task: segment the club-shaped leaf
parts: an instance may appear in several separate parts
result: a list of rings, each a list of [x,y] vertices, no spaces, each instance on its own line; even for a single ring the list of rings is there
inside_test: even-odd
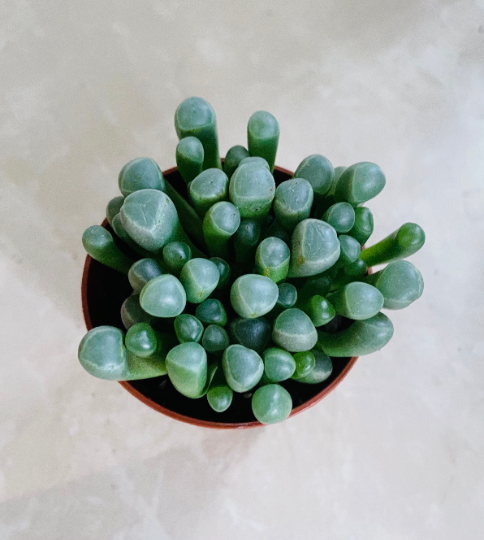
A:
[[[210,384],[210,387],[207,393],[207,399],[211,408],[215,411],[220,413],[223,412],[229,408],[233,399],[233,390],[227,385],[223,371],[222,366],[217,366],[217,368],[213,378]]]
[[[203,169],[216,168],[221,168],[221,163],[219,154],[216,118],[215,112],[209,103],[203,99],[198,97],[190,97],[183,101],[178,107],[175,113],[175,129],[180,140],[188,136],[192,136],[200,140],[204,149],[204,160]]]
[[[207,378],[207,356],[203,347],[199,344],[195,342],[186,342],[175,347],[170,350],[166,357],[166,364],[169,378],[175,388],[184,396],[194,399],[201,397],[205,393]]]
[[[241,345],[235,344],[225,349],[223,356],[222,363],[225,377],[228,385],[236,392],[243,393],[255,387],[260,380],[264,370],[264,365],[262,360],[258,353]]]
[[[124,327],[128,329],[135,324],[141,322],[145,322],[150,324],[156,319],[154,317],[143,310],[140,304],[140,295],[136,293],[128,297],[123,303],[121,307],[121,317]]]
[[[383,307],[384,299],[380,291],[371,285],[361,282],[354,282],[348,284],[334,292],[327,295],[327,299],[334,307],[337,313],[345,317],[356,320],[361,320],[368,319],[376,315]]]
[[[124,202],[124,196],[119,196],[110,200],[106,208],[106,217],[110,225],[112,226],[112,221],[117,214],[119,214],[121,208]]]
[[[405,258],[417,252],[425,244],[425,234],[423,230],[419,225],[412,223],[407,223],[376,244],[362,251],[359,258],[364,261],[368,267]]]
[[[261,354],[267,346],[271,338],[271,325],[267,319],[263,317],[248,319],[240,317],[232,320],[229,325],[229,332],[232,343],[240,344],[248,348],[252,349]]]
[[[104,228],[98,225],[94,225],[85,230],[82,239],[83,245],[87,253],[94,259],[107,266],[123,273],[127,274],[134,261],[122,253],[115,243],[111,234]]]
[[[194,258],[187,262],[180,273],[180,280],[185,289],[188,302],[198,304],[206,300],[218,285],[220,275],[216,264],[208,259],[198,258]]]
[[[285,242],[276,237],[270,237],[263,240],[259,245],[256,251],[255,259],[256,269],[258,273],[269,278],[276,283],[280,282],[286,278],[288,273],[291,254],[289,248]]]
[[[204,328],[200,320],[196,317],[190,314],[182,313],[175,318],[174,325],[175,333],[180,343],[191,342],[198,342],[201,340]]]
[[[282,312],[276,319],[273,326],[272,339],[276,344],[290,352],[297,352],[306,351],[312,349],[316,343],[317,339],[317,332],[310,318],[301,310],[297,308],[291,308]]]
[[[119,188],[125,198],[132,193],[139,190],[150,189],[165,191],[165,181],[162,173],[158,165],[153,159],[147,158],[136,158],[127,163],[122,169],[119,174],[118,180]]]
[[[218,299],[209,298],[197,306],[195,314],[198,319],[205,325],[214,324],[221,326],[225,326],[227,323],[227,314],[223,304]]]
[[[338,260],[340,253],[340,246],[335,229],[325,222],[317,219],[310,218],[303,221],[298,224],[295,229],[292,236],[292,252],[291,265],[289,271],[289,277],[306,277],[315,275],[321,273],[331,267]]]
[[[249,153],[247,149],[241,145],[237,145],[230,148],[226,155],[223,168],[229,179],[235,171],[240,163],[244,158],[249,157]]]
[[[266,216],[270,209],[275,195],[275,182],[271,173],[264,167],[256,163],[250,163],[245,165],[239,166],[232,176],[229,186],[229,194],[231,202],[239,209],[242,218],[251,218],[259,220]]]
[[[248,136],[248,149],[251,156],[258,156],[264,158],[269,165],[271,172],[274,168],[275,160],[277,151],[280,131],[278,122],[273,115],[265,111],[257,111],[250,117],[247,130]]]
[[[313,189],[309,181],[303,178],[294,178],[285,181],[277,186],[274,201],[274,212],[280,223],[288,229],[292,231],[299,222],[310,217],[314,196]]]
[[[152,252],[158,252],[168,243],[175,240],[185,240],[185,235],[179,222],[176,209],[172,201],[164,192],[150,189],[144,189],[133,193],[126,198],[120,213],[122,224],[131,238],[143,248]]]
[[[90,330],[83,338],[79,346],[78,353],[78,357],[82,366],[87,372],[96,377],[109,380],[124,380],[127,372],[127,353],[124,343],[124,334],[120,329],[110,326],[100,326]]]
[[[163,249],[163,260],[170,271],[174,274],[178,275],[186,262],[192,258],[192,251],[189,245],[184,242],[178,241],[167,243]]]
[[[287,351],[283,349],[275,347],[272,347],[265,350],[262,355],[264,363],[264,373],[268,381],[274,383],[283,381],[289,379],[294,373],[296,369],[296,363],[293,356]]]
[[[348,167],[342,174],[337,183],[334,196],[336,202],[344,201],[356,206],[369,200],[375,197],[381,192],[385,185],[386,179],[380,167],[374,163],[366,162],[361,162]]]
[[[355,208],[355,222],[352,228],[347,234],[351,236],[357,240],[361,244],[359,245],[364,245],[370,237],[373,232],[374,226],[373,214],[368,208],[363,206]]]
[[[236,232],[240,225],[241,219],[239,211],[232,203],[225,201],[215,203],[206,213],[203,222],[203,232],[208,249],[211,255],[225,258],[229,258],[229,240]]]
[[[252,398],[252,411],[257,420],[263,424],[271,424],[283,421],[291,414],[292,408],[292,398],[288,391],[279,384],[268,384],[257,389]]]
[[[354,322],[349,328],[333,333],[329,333],[322,331],[318,331],[318,340],[316,346],[317,349],[321,350],[330,357],[345,357],[360,356],[372,353],[379,350],[388,343],[393,335],[393,326],[389,318],[381,312],[369,319]]]
[[[163,274],[163,271],[157,261],[151,258],[145,258],[137,261],[130,267],[128,274],[128,279],[135,293],[140,293],[143,288],[150,280]]]
[[[178,170],[183,179],[187,184],[202,172],[204,159],[204,151],[203,146],[199,139],[190,136],[182,139],[179,142],[176,149],[176,161]]]
[[[295,178],[305,178],[311,185],[314,192],[315,198],[321,198],[327,193],[331,186],[335,174],[333,166],[329,160],[323,156],[318,154],[314,154],[307,157],[300,163],[294,175]]]
[[[322,219],[331,225],[335,229],[337,233],[348,233],[352,228],[355,222],[355,211],[350,203],[340,202],[334,204],[326,211],[322,217]]]
[[[195,178],[190,184],[188,190],[191,202],[200,216],[203,217],[212,205],[220,201],[226,201],[228,198],[228,189],[229,183],[227,175],[221,170],[216,168],[212,168],[204,171]]]
[[[255,318],[260,317],[271,311],[276,304],[279,292],[277,285],[269,278],[255,274],[246,274],[237,278],[231,288],[230,299],[232,306],[239,316],[246,318]]]
[[[389,309],[403,309],[419,298],[422,294],[424,286],[422,275],[414,265],[408,261],[397,261],[389,264],[382,270],[365,278],[365,281],[373,285],[380,291],[384,298],[384,302],[383,307]]]
[[[127,332],[125,339],[125,345],[128,351],[139,357],[145,358],[153,355],[157,348],[157,340],[155,332],[149,324],[141,322],[143,323],[138,323],[130,327]]]
[[[184,287],[180,281],[174,276],[170,274],[164,274],[148,282],[142,290],[140,296],[140,304],[143,310],[152,315],[157,317],[166,318],[176,317],[184,311],[187,299]]]
[[[315,360],[315,365],[313,369],[305,376],[296,378],[298,382],[308,384],[317,384],[322,382],[328,379],[331,375],[333,370],[333,366],[331,358],[322,352],[316,349],[314,349],[311,351],[314,356]]]
[[[225,329],[220,326],[214,324],[210,324],[205,330],[202,339],[202,344],[207,353],[216,354],[221,354],[230,344],[229,337]]]

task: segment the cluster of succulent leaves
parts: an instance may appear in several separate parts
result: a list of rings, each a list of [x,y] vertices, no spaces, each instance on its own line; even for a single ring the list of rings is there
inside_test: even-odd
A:
[[[188,197],[182,197],[164,177],[158,165],[150,158],[133,159],[119,173],[119,187],[122,195],[109,201],[106,214],[117,241],[107,229],[97,225],[86,229],[82,241],[88,253],[99,262],[126,274],[134,291],[122,305],[121,316],[127,332],[107,325],[90,330],[79,345],[79,361],[93,376],[113,380],[134,380],[167,375],[178,393],[195,400],[205,396],[214,411],[223,412],[230,407],[234,392],[252,392],[252,412],[262,424],[282,421],[292,410],[291,394],[279,383],[291,379],[303,384],[318,384],[329,378],[337,358],[369,354],[383,347],[394,334],[391,321],[380,309],[402,309],[420,297],[423,289],[422,276],[412,263],[402,260],[422,247],[426,236],[420,226],[408,222],[374,246],[361,250],[373,231],[373,214],[365,203],[380,193],[387,181],[380,167],[367,161],[335,169],[327,158],[318,154],[305,157],[292,178],[276,185],[273,173],[279,137],[279,125],[272,115],[262,110],[253,114],[248,123],[248,147],[233,146],[222,164],[219,154],[215,113],[210,105],[200,98],[188,98],[176,109],[175,125],[179,140],[176,152],[177,169],[187,185]],[[369,267],[388,262],[385,268],[369,276]],[[136,261],[118,246],[125,244],[138,256]],[[353,321],[342,330],[340,321]]]

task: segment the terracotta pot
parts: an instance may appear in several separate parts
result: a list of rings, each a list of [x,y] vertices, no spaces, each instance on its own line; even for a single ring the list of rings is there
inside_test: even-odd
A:
[[[167,376],[157,378],[119,383],[130,393],[146,405],[163,414],[180,421],[204,427],[223,429],[239,429],[263,426],[252,416],[250,395],[234,394],[234,400],[229,410],[223,413],[216,413],[209,406],[206,399],[192,400],[181,395],[172,386]],[[82,283],[82,305],[85,323],[88,330],[101,325],[109,325],[118,327],[124,330],[120,316],[120,309],[123,302],[132,292],[126,276],[107,267],[87,256],[85,262]],[[291,394],[293,399],[293,408],[291,417],[315,405],[333,390],[343,380],[355,363],[358,357],[333,359],[333,372],[330,378],[322,383],[314,385],[301,384],[291,380],[282,383]],[[172,186],[184,196],[187,196],[186,186],[175,167],[162,173]],[[277,184],[292,177],[293,173],[277,166],[273,172]],[[105,219],[101,226],[111,229]]]

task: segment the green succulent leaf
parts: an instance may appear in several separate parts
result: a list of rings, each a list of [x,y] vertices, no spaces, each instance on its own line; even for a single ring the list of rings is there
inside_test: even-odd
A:
[[[280,223],[290,230],[293,230],[299,222],[310,217],[314,196],[314,191],[309,181],[303,178],[295,178],[282,182],[276,189],[274,201],[274,212]]]
[[[119,196],[110,200],[106,208],[106,217],[110,225],[112,226],[112,221],[117,214],[119,214],[121,208],[124,202],[124,196]]]
[[[276,383],[286,380],[292,377],[296,369],[296,363],[294,357],[287,351],[283,349],[275,347],[272,347],[265,350],[262,355],[264,363],[264,373],[268,382]]]
[[[211,408],[215,411],[221,413],[227,410],[231,405],[233,398],[233,390],[227,385],[223,371],[222,366],[217,366],[217,368],[207,393],[207,399]]]
[[[301,310],[297,308],[291,308],[282,312],[276,319],[273,326],[272,339],[276,344],[290,352],[300,352],[309,350],[313,348],[317,341],[317,332],[310,318]]]
[[[246,164],[254,163],[261,166],[266,168],[267,170],[271,171],[270,167],[268,163],[264,158],[257,156],[250,156],[245,158],[240,161],[239,166],[242,166]]]
[[[92,375],[98,378],[109,380],[124,380],[127,372],[127,353],[124,343],[124,334],[120,329],[110,326],[100,326],[90,330],[83,338],[79,346],[78,353],[79,360],[83,368]]]
[[[190,136],[188,136],[179,141],[176,150],[176,161],[178,170],[183,179],[187,184],[202,172],[204,159],[204,149],[202,144],[198,138]]]
[[[217,290],[222,289],[228,285],[230,281],[231,274],[230,265],[223,259],[219,257],[213,257],[209,259],[217,266],[220,276],[218,284],[216,288]]]
[[[336,313],[334,306],[324,297],[320,295],[314,295],[300,305],[301,309],[308,315],[315,327],[319,327],[328,323],[335,317]]]
[[[252,398],[252,411],[257,420],[263,424],[271,424],[280,422],[286,419],[291,414],[292,408],[292,398],[288,391],[279,384],[268,384],[257,389]]]
[[[163,254],[163,260],[170,271],[178,275],[186,262],[192,258],[192,251],[189,245],[184,242],[178,241],[173,241],[164,246],[162,254]]]
[[[336,186],[334,195],[336,202],[345,201],[355,206],[363,203],[377,196],[383,189],[386,183],[386,179],[380,167],[374,163],[366,162],[361,162],[348,167],[341,175]]]
[[[219,154],[217,129],[215,112],[209,103],[203,99],[198,97],[190,97],[183,101],[178,107],[175,113],[175,129],[180,140],[186,137],[192,136],[200,140],[204,149],[204,158],[203,169],[216,168],[222,169]]]
[[[331,267],[338,259],[340,255],[340,244],[336,232],[332,226],[323,221],[311,218],[303,221],[298,224],[295,229],[292,236],[292,254],[291,263],[289,271],[289,277],[306,277],[315,275],[321,273]]]
[[[318,384],[328,379],[331,376],[333,369],[332,359],[321,351],[314,349],[311,351],[314,356],[315,360],[315,366],[307,375],[297,378],[298,383],[313,384]]]
[[[238,344],[234,344],[225,349],[222,360],[222,364],[227,384],[236,392],[243,393],[255,387],[260,380],[264,370],[264,364],[259,354],[255,351]]]
[[[242,220],[240,225],[234,236],[234,242],[235,258],[236,262],[246,262],[249,260],[254,258],[255,252],[261,236],[261,226],[256,220],[248,219]]]
[[[153,159],[147,158],[136,158],[127,163],[122,169],[119,174],[118,181],[119,189],[125,198],[132,193],[140,190],[149,189],[165,191],[165,181],[162,173],[158,165]]]
[[[277,301],[279,290],[276,284],[269,278],[255,274],[245,274],[235,280],[231,288],[230,299],[232,306],[239,316],[246,318],[255,318],[260,317],[271,311]]]
[[[216,168],[212,168],[204,171],[195,178],[190,184],[188,190],[191,202],[201,217],[217,202],[228,200],[228,189],[229,181],[227,175],[221,170]]]
[[[261,354],[267,346],[271,338],[271,325],[267,319],[263,317],[248,319],[240,317],[232,320],[229,325],[229,333],[232,342],[254,350],[260,354]]]
[[[111,234],[104,228],[98,225],[94,225],[85,230],[82,239],[83,245],[87,253],[94,259],[105,265],[118,271],[127,274],[134,261],[122,253],[115,243]]]
[[[195,258],[188,261],[183,268],[180,274],[180,280],[186,292],[186,297],[188,302],[198,304],[206,300],[218,285],[220,275],[216,264],[208,259],[199,258]]]
[[[195,342],[187,342],[176,346],[170,350],[166,357],[166,365],[169,378],[175,388],[183,395],[189,398],[195,399],[200,397],[206,392],[207,374],[207,356],[203,347],[199,344]]]
[[[184,287],[180,281],[174,276],[170,274],[164,274],[148,282],[142,290],[140,296],[140,304],[143,310],[152,315],[157,317],[166,318],[176,317],[184,311],[187,299]]]
[[[318,154],[314,154],[307,157],[300,163],[294,175],[295,178],[304,178],[311,184],[316,198],[320,198],[328,192],[330,188],[335,174],[333,166],[329,160],[323,156]]]
[[[354,225],[355,221],[355,211],[350,203],[340,202],[334,204],[326,211],[322,217],[322,219],[331,225],[335,229],[337,233],[348,233]]]
[[[265,111],[257,111],[250,117],[247,130],[248,136],[248,149],[251,156],[258,156],[264,158],[269,165],[271,172],[274,168],[275,160],[277,151],[280,131],[278,122],[273,115]]]
[[[240,225],[241,220],[240,213],[237,207],[231,203],[226,201],[215,203],[206,213],[203,222],[203,232],[208,249],[211,255],[221,257],[226,259],[229,255],[229,240],[236,232]]]
[[[280,239],[275,237],[270,237],[263,240],[259,245],[256,251],[255,259],[256,269],[258,273],[269,278],[276,283],[278,283],[286,278],[288,273],[291,253],[286,243]]]
[[[158,252],[168,243],[175,240],[185,240],[186,235],[184,234],[180,224],[175,206],[169,197],[161,191],[150,189],[144,189],[133,193],[126,198],[120,213],[122,224],[131,238],[143,248],[151,252]]]
[[[418,299],[423,294],[424,284],[421,273],[413,264],[408,261],[397,261],[389,264],[382,270],[365,278],[366,282],[371,284],[377,288],[383,296],[384,300],[383,307],[389,309],[403,309]]]
[[[244,147],[240,145],[237,145],[230,148],[226,155],[223,168],[229,179],[230,179],[242,160],[249,156],[248,150]]]
[[[203,325],[199,319],[193,315],[182,313],[175,318],[174,325],[175,333],[180,343],[191,342],[200,342],[204,330]]]
[[[362,251],[359,258],[364,261],[368,267],[398,260],[408,257],[418,251],[425,244],[425,234],[423,230],[419,225],[412,223],[407,223],[376,244]]]
[[[153,355],[157,348],[157,340],[155,332],[149,324],[141,322],[130,327],[127,332],[125,339],[125,345],[128,351],[139,357],[145,358]]]
[[[140,293],[144,286],[151,280],[163,274],[164,273],[157,261],[151,258],[146,258],[136,261],[130,268],[128,274],[128,279],[135,293]]]
[[[123,324],[127,330],[136,323],[143,322],[150,324],[155,321],[155,317],[149,314],[143,310],[140,304],[140,294],[134,293],[123,302],[120,313]]]
[[[231,202],[239,209],[242,218],[250,218],[259,220],[265,217],[270,210],[275,194],[275,182],[271,173],[264,167],[256,163],[250,163],[242,166],[239,166],[232,176],[229,186],[229,194]]]
[[[315,357],[312,351],[304,351],[295,353],[294,356],[296,367],[294,374],[292,376],[293,379],[298,380],[307,376],[312,372],[315,367]]]
[[[393,326],[389,318],[381,312],[376,315],[366,320],[355,321],[349,328],[333,333],[329,333],[322,331],[318,331],[318,339],[316,348],[322,351],[329,356],[334,357],[345,357],[360,356],[372,353],[379,350],[388,343],[393,335]]]
[[[225,329],[220,326],[215,324],[210,324],[205,330],[202,339],[202,344],[204,348],[208,353],[215,354],[221,354],[230,344],[229,337]]]
[[[356,320],[361,320],[368,319],[375,316],[379,312],[383,306],[384,300],[383,296],[379,290],[373,286],[362,282],[352,282],[338,290],[327,295],[327,299],[334,307],[337,313],[345,317]]]
[[[369,208],[363,206],[355,208],[355,221],[353,226],[348,233],[348,235],[356,239],[360,244],[360,245],[364,245],[370,237],[373,232],[374,228],[374,224],[373,215]]]
[[[208,298],[196,307],[196,316],[204,325],[213,324],[223,326],[227,325],[227,314],[225,309],[222,303],[218,299]]]

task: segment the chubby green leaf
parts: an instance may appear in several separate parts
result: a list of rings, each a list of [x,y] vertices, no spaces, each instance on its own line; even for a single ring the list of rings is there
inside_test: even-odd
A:
[[[345,357],[360,356],[372,353],[379,350],[388,343],[393,335],[393,326],[389,318],[381,313],[379,313],[371,318],[354,322],[349,328],[333,333],[329,333],[322,331],[318,331],[318,339],[316,348],[322,351],[329,356],[334,357]]]
[[[264,370],[264,364],[259,354],[255,351],[238,344],[234,344],[225,349],[222,360],[222,364],[226,380],[229,386],[236,392],[243,393],[255,387],[260,380]]]
[[[257,420],[263,424],[271,424],[283,421],[291,414],[292,408],[292,398],[288,391],[279,384],[268,384],[257,389],[252,398],[252,411]]]
[[[206,392],[207,374],[207,356],[203,347],[199,344],[195,342],[187,342],[176,346],[170,350],[166,357],[166,364],[169,378],[175,388],[184,396],[195,399],[200,397]]]
[[[165,181],[162,173],[157,163],[152,158],[136,158],[127,163],[122,169],[119,174],[118,181],[119,189],[125,198],[132,193],[139,190],[150,189],[165,191]]]

